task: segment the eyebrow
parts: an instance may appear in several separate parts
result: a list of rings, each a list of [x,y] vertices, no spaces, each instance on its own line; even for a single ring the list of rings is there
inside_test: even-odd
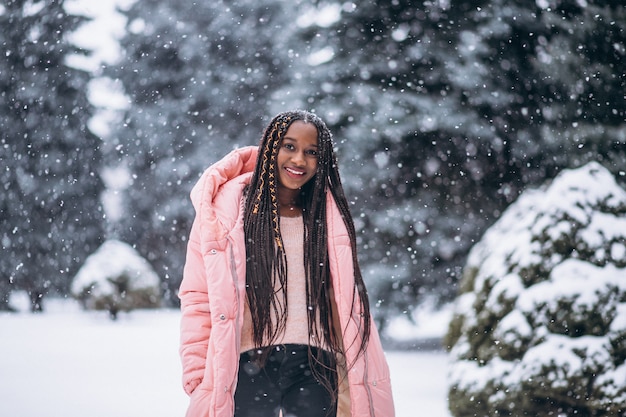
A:
[[[287,136],[286,135],[283,139],[283,141],[285,140],[289,140],[293,142],[298,142],[297,139]],[[317,148],[319,147],[318,144],[313,144],[315,145],[306,145],[308,146],[312,146]]]

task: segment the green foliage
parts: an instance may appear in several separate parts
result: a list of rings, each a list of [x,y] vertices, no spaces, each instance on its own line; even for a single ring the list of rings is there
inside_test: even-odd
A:
[[[8,293],[18,284],[32,294],[35,309],[42,295],[51,289],[63,292],[75,268],[102,238],[102,212],[99,206],[101,151],[109,158],[105,164],[127,166],[133,181],[123,194],[123,217],[112,228],[114,236],[134,244],[159,272],[168,298],[173,302],[182,272],[186,240],[193,215],[187,194],[201,171],[235,146],[256,144],[266,121],[276,112],[295,107],[312,109],[322,116],[335,134],[345,187],[351,200],[359,236],[360,259],[380,324],[399,312],[407,312],[433,292],[443,301],[453,299],[469,248],[523,190],[561,172],[596,159],[617,175],[625,158],[626,10],[619,1],[424,1],[318,2],[262,0],[187,2],[139,0],[125,13],[128,33],[122,40],[122,60],[106,69],[104,74],[121,82],[131,106],[103,145],[84,127],[92,112],[85,95],[88,74],[64,65],[66,55],[77,52],[65,38],[82,20],[65,14],[61,2],[11,0],[2,3],[0,41],[6,58],[0,62],[1,140],[2,179],[0,242],[9,255],[0,257],[0,309],[7,308]],[[533,264],[519,272],[526,286],[548,277],[550,267]],[[559,253],[572,250],[571,236],[564,233],[560,239],[547,239]],[[576,247],[585,256],[592,256],[589,248]]]
[[[468,249],[525,187],[536,185],[562,170],[594,160],[601,161],[617,176],[626,152],[624,129],[626,106],[622,93],[625,89],[626,10],[618,1],[485,1],[473,2],[461,0],[446,2],[374,1],[351,4],[333,1],[303,8],[303,14],[336,10],[337,18],[329,24],[318,24],[312,18],[292,41],[314,57],[320,50],[333,57],[310,66],[298,80],[281,90],[288,105],[312,107],[327,120],[339,139],[339,149],[348,191],[355,203],[365,272],[373,286],[381,317],[406,310],[434,292],[444,300],[452,299]],[[568,241],[555,242],[566,250]]]
[[[476,159],[488,154],[459,134],[458,126],[475,122],[476,132],[481,131],[480,121],[470,121],[451,93],[451,84],[446,67],[456,56],[454,37],[459,25],[447,11],[432,3],[396,2],[379,1],[354,4],[338,4],[339,18],[328,27],[316,25],[314,20],[292,44],[304,42],[309,53],[330,49],[335,53],[332,59],[311,67],[302,79],[284,88],[301,101],[290,105],[312,107],[326,119],[338,140],[341,166],[348,194],[354,199],[354,211],[361,238],[361,261],[381,318],[409,310],[426,295],[439,292],[444,300],[450,298],[465,255],[486,219],[480,210],[491,213],[494,202],[482,193],[481,177],[469,175],[470,169],[481,163]],[[482,205],[481,209],[471,210],[475,196]],[[312,13],[305,8],[302,13]]]
[[[129,32],[121,42],[126,54],[120,63],[107,69],[106,74],[120,80],[132,104],[108,145],[119,152],[112,157],[114,164],[121,158],[130,170],[133,179],[124,196],[124,210],[127,214],[116,227],[117,238],[133,243],[161,276],[166,296],[175,304],[185,258],[186,240],[194,216],[188,193],[201,172],[236,146],[257,144],[261,136],[265,120],[272,116],[267,108],[271,92],[288,79],[289,59],[276,32],[287,34],[289,25],[284,6],[274,1],[221,1],[191,2],[143,0],[138,2],[126,12]]]
[[[597,163],[590,163],[576,170],[565,170],[551,183],[539,190],[526,190],[471,250],[455,313],[446,338],[452,360],[448,395],[450,410],[455,417],[464,416],[519,415],[610,416],[623,414],[626,395],[622,376],[625,368],[624,329],[626,322],[626,285],[623,261],[626,247],[626,192],[618,186],[608,171]]]
[[[103,185],[99,177],[101,162],[98,138],[88,131],[87,124],[93,109],[86,96],[88,73],[66,66],[68,55],[83,53],[68,43],[67,36],[85,19],[66,14],[62,1],[31,1],[11,0],[3,2],[0,18],[0,46],[3,58],[0,63],[0,241],[3,250],[0,259],[0,309],[7,309],[11,290],[26,290],[31,298],[33,310],[41,310],[43,297],[50,292],[68,293],[70,279],[85,258],[102,240],[103,216],[99,200]]]
[[[106,278],[113,290],[104,292],[96,288],[99,284],[95,283],[88,287],[82,289],[76,297],[80,302],[83,308],[89,310],[107,310],[112,320],[116,320],[119,312],[127,312],[137,309],[154,308],[162,306],[160,302],[161,298],[158,286],[150,287],[143,287],[135,288],[132,284],[132,279],[126,274],[122,274],[118,276]]]

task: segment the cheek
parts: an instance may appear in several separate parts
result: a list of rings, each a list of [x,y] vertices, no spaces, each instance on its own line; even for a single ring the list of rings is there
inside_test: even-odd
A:
[[[283,163],[285,158],[284,153],[284,152],[281,147],[276,155],[276,161],[279,165]]]
[[[312,178],[317,174],[318,166],[318,162],[316,161],[312,164],[311,171],[311,178]]]

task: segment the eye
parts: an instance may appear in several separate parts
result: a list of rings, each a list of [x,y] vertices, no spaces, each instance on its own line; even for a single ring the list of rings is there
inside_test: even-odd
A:
[[[306,151],[306,154],[310,156],[317,157],[318,155],[318,151],[315,149],[310,149]]]
[[[293,144],[289,143],[284,143],[283,146],[285,149],[290,150],[294,150],[295,148]]]

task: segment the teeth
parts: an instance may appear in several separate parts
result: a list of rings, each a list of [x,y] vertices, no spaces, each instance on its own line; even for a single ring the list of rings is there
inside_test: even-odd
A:
[[[286,168],[287,171],[293,174],[298,175],[302,175],[305,173],[298,171],[296,171],[292,169],[288,168]]]

